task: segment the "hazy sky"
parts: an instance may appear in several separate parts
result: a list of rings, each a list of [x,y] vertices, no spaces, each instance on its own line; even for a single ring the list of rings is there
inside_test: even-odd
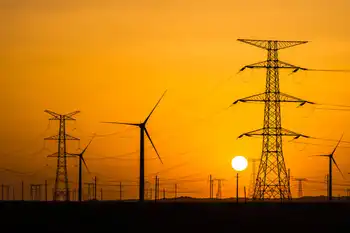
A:
[[[36,171],[47,164],[51,165],[27,181],[38,182],[55,176],[55,159],[45,157],[56,150],[55,141],[46,142],[46,147],[51,151],[43,150],[43,138],[57,133],[58,123],[52,121],[47,131],[49,115],[43,113],[46,108],[62,114],[79,110],[76,123],[67,123],[68,134],[81,138],[81,148],[87,143],[92,133],[105,134],[120,132],[116,135],[96,139],[86,155],[90,169],[107,182],[108,177],[114,180],[138,180],[138,153],[116,159],[91,159],[120,155],[138,150],[139,133],[137,129],[114,125],[101,125],[99,121],[128,121],[135,122],[143,121],[166,88],[168,92],[149,122],[148,127],[153,140],[163,159],[164,165],[155,159],[155,154],[147,141],[146,166],[147,179],[151,179],[154,173],[182,164],[177,168],[160,175],[161,180],[190,175],[186,180],[202,180],[202,182],[184,182],[179,186],[192,192],[197,190],[197,196],[207,195],[209,190],[207,180],[209,174],[229,180],[223,186],[223,196],[234,195],[233,171],[230,165],[231,158],[235,155],[243,155],[249,158],[260,158],[262,139],[236,138],[242,133],[263,127],[263,105],[253,104],[242,104],[226,109],[234,100],[264,91],[265,81],[265,72],[261,70],[248,71],[235,75],[242,66],[267,59],[263,50],[235,41],[239,38],[294,40],[309,40],[309,44],[281,51],[280,59],[287,62],[309,68],[332,69],[350,69],[350,47],[349,14],[350,4],[348,0],[269,1],[247,0],[175,0],[130,0],[120,1],[92,0],[8,1],[0,0],[0,52],[1,130],[1,159],[0,166],[27,172]],[[305,99],[319,103],[350,105],[348,87],[350,83],[349,74],[320,72],[298,73],[290,77],[287,72],[281,72],[281,91]],[[309,106],[298,108],[293,104],[285,104],[282,111],[283,127],[315,137],[337,139],[344,132],[344,140],[350,141],[348,117],[349,112],[316,110]],[[284,150],[286,165],[295,177],[303,177],[323,181],[327,168],[327,158],[309,158],[312,154],[330,152],[335,142],[301,139],[300,141],[327,145],[331,147],[297,144],[285,139]],[[350,165],[347,148],[340,148],[336,155],[336,160],[344,173],[350,172]],[[1,182],[17,184],[23,176],[1,172]],[[310,185],[306,194],[325,194],[324,185]],[[76,159],[69,159],[70,178],[76,181]],[[251,166],[241,174],[243,185],[249,186],[251,171]],[[78,150],[78,143],[70,143],[68,150],[74,152]],[[336,183],[343,182],[339,174],[335,172]]]

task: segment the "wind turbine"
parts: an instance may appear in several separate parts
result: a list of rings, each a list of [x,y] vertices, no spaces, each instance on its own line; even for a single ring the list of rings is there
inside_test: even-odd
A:
[[[144,141],[144,136],[145,132],[154,149],[161,163],[163,164],[163,163],[159,154],[147,130],[146,125],[149,119],[156,108],[164,96],[166,92],[167,91],[165,91],[152,110],[144,122],[139,123],[135,123],[115,122],[102,122],[100,123],[119,124],[133,126],[139,127],[140,129],[140,167],[139,174],[140,178],[139,191],[139,201],[142,202],[144,201],[144,188],[145,184],[144,171],[144,146],[145,148]]]
[[[88,172],[90,173],[89,169],[88,169],[87,165],[83,156],[87,149],[91,143],[94,137],[92,137],[92,138],[88,144],[82,152],[78,154],[69,154],[73,156],[78,156],[79,158],[79,182],[78,199],[80,203],[82,200],[82,190],[83,192],[82,185],[82,164],[83,162]]]
[[[315,155],[318,156],[328,157],[329,159],[329,171],[328,188],[328,196],[329,200],[332,200],[332,163],[334,163],[341,174],[343,178],[344,178],[343,174],[337,164],[334,158],[334,154],[342,139],[343,135],[342,135],[336,146],[332,152],[331,154],[321,155]]]

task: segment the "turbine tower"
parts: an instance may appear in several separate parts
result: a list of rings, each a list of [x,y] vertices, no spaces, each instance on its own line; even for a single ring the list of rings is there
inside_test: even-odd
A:
[[[329,159],[329,168],[328,185],[328,198],[331,202],[332,198],[332,178],[333,176],[332,171],[332,167],[333,163],[334,163],[344,179],[344,176],[337,164],[334,158],[334,154],[342,139],[343,135],[342,135],[335,148],[334,149],[331,154],[321,155],[315,155],[318,156],[328,157]]]
[[[262,152],[254,189],[253,199],[257,199],[261,200],[278,198],[282,200],[291,199],[290,186],[282,148],[282,136],[291,136],[296,139],[300,137],[307,137],[307,136],[282,128],[281,121],[281,117],[280,102],[293,102],[298,103],[302,106],[307,103],[313,104],[314,103],[280,92],[279,81],[279,69],[304,69],[279,60],[278,59],[278,50],[284,49],[306,43],[306,41],[286,41],[264,40],[238,39],[238,41],[252,45],[262,49],[267,50],[267,60],[249,65],[243,67],[240,71],[250,68],[252,69],[259,68],[267,69],[266,76],[266,84],[264,93],[257,94],[236,100],[233,104],[240,102],[262,102],[265,104],[263,128],[239,135],[239,138],[246,136],[263,136]]]
[[[79,113],[79,110],[65,115],[63,115],[47,110],[44,111],[52,116],[49,120],[59,120],[59,131],[58,135],[53,136],[43,139],[46,140],[54,140],[58,141],[58,151],[53,154],[47,157],[57,157],[57,162],[56,175],[54,193],[53,197],[54,201],[60,200],[64,200],[69,201],[69,189],[68,182],[67,167],[67,163],[66,159],[67,157],[66,144],[66,140],[80,140],[72,136],[66,134],[66,120],[76,120],[71,117]]]
[[[152,145],[161,163],[163,164],[163,163],[159,154],[147,130],[146,125],[152,114],[164,96],[166,92],[167,91],[165,91],[146,119],[141,123],[133,123],[113,122],[103,122],[101,123],[119,124],[133,126],[139,127],[140,129],[140,166],[139,175],[140,179],[139,188],[139,201],[142,202],[144,201],[145,187],[144,166],[144,151],[145,147],[144,142],[144,135],[146,134]]]
[[[72,156],[77,156],[79,159],[79,181],[78,199],[80,203],[82,200],[83,195],[82,180],[82,163],[84,163],[84,165],[86,168],[89,174],[90,174],[90,172],[88,168],[84,158],[84,154],[91,143],[93,139],[94,138],[92,138],[85,148],[81,153],[77,154],[68,154]]]

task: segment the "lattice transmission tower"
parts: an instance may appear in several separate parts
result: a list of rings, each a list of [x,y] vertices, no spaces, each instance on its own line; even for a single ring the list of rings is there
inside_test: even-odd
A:
[[[216,197],[217,199],[221,199],[222,197],[222,185],[223,181],[227,181],[224,179],[213,179],[213,183],[215,181],[217,181],[218,185],[217,194],[216,192]]]
[[[252,171],[251,178],[249,186],[248,193],[249,197],[253,197],[254,193],[254,190],[256,182],[256,162],[259,162],[259,159],[250,159],[250,162],[252,162]]]
[[[307,103],[313,104],[314,103],[280,92],[279,81],[279,69],[292,69],[297,70],[303,68],[278,60],[278,50],[284,49],[306,43],[306,41],[286,41],[264,40],[238,39],[238,41],[252,45],[262,49],[267,50],[267,60],[242,67],[241,71],[247,68],[262,68],[267,70],[266,75],[266,79],[265,92],[237,100],[233,104],[240,102],[261,102],[265,103],[263,128],[239,135],[239,138],[246,136],[263,136],[262,152],[254,189],[253,199],[263,200],[266,199],[277,199],[286,200],[291,199],[290,185],[282,149],[282,136],[291,136],[296,138],[307,136],[282,128],[281,123],[281,117],[280,102],[291,102],[300,103],[301,106]]]
[[[31,198],[32,200],[41,201],[42,197],[41,196],[41,190],[42,184],[31,184],[30,187]]]
[[[305,178],[295,178],[294,180],[298,182],[298,197],[301,198],[303,197],[303,182],[308,180]]]
[[[55,120],[59,121],[59,130],[58,135],[53,136],[45,138],[45,140],[54,140],[58,141],[58,151],[53,154],[47,157],[57,157],[57,161],[56,176],[55,182],[54,193],[53,197],[54,201],[62,200],[69,201],[69,188],[68,183],[67,166],[67,162],[66,158],[71,155],[67,154],[66,145],[66,140],[79,140],[78,138],[71,136],[66,133],[66,120],[76,120],[71,116],[73,116],[79,113],[79,110],[65,115],[63,115],[47,110],[44,111],[53,117],[48,120]]]

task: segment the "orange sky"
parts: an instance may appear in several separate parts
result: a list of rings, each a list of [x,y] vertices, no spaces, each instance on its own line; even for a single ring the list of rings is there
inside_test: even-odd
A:
[[[187,162],[182,166],[160,175],[161,180],[191,175],[186,180],[202,180],[202,182],[179,182],[180,189],[198,192],[194,196],[207,196],[209,191],[207,180],[209,174],[229,180],[224,183],[223,193],[225,197],[234,195],[233,171],[229,164],[233,155],[243,155],[249,158],[258,158],[261,152],[261,139],[235,139],[242,133],[262,127],[263,117],[263,105],[251,104],[240,104],[224,111],[234,100],[264,91],[265,71],[255,70],[235,75],[242,66],[267,59],[265,51],[237,42],[236,38],[307,40],[312,43],[281,51],[279,59],[293,64],[311,68],[334,69],[350,69],[350,33],[348,29],[350,2],[346,0],[332,2],[324,0],[295,1],[287,3],[283,1],[185,0],[170,1],[132,0],[116,1],[98,0],[82,1],[54,0],[49,3],[45,1],[1,1],[0,10],[0,52],[1,130],[1,158],[0,166],[28,172],[42,169],[45,164],[55,167],[55,159],[47,159],[48,150],[37,153],[43,146],[43,137],[54,135],[57,131],[57,122],[52,122],[50,128],[46,131],[49,116],[43,112],[46,108],[59,113],[81,110],[76,123],[69,123],[67,127],[69,133],[80,138],[82,147],[87,143],[92,132],[99,134],[123,132],[117,135],[96,139],[86,155],[90,169],[101,177],[101,182],[107,183],[109,177],[114,180],[137,180],[138,154],[134,153],[125,159],[95,160],[91,158],[113,156],[135,151],[138,147],[139,134],[137,129],[114,125],[101,125],[99,121],[142,121],[166,88],[168,92],[149,122],[148,128],[165,164],[160,164],[149,144],[146,150],[146,171],[148,179],[153,178],[152,174]],[[345,104],[350,105],[348,87],[350,83],[346,73],[301,72],[290,77],[287,72],[281,72],[281,91],[301,98],[320,103]],[[345,131],[344,139],[350,141],[348,117],[349,112],[321,111],[309,106],[298,108],[292,104],[283,105],[283,127],[311,136],[337,139]],[[292,143],[285,139],[284,149],[287,166],[295,177],[307,177],[322,180],[327,172],[327,159],[307,157],[315,153],[327,153],[333,147],[318,147]],[[1,182],[17,185],[22,178],[34,183],[55,176],[54,168],[47,169],[29,179],[22,176],[1,172]],[[335,157],[344,174],[350,172],[350,166],[346,148],[340,148]],[[250,165],[241,175],[241,184],[248,186],[252,169]],[[69,161],[71,180],[76,180],[75,158]],[[311,191],[325,186],[311,186],[308,195],[325,194],[325,191]],[[47,142],[46,146],[53,153],[56,149],[55,142]],[[76,152],[78,148],[77,143],[71,143],[68,150]],[[325,143],[332,146],[335,142],[311,141],[311,143]],[[333,179],[343,182],[336,171]],[[129,191],[130,198],[136,195],[136,189]],[[293,196],[298,195],[293,187]]]

